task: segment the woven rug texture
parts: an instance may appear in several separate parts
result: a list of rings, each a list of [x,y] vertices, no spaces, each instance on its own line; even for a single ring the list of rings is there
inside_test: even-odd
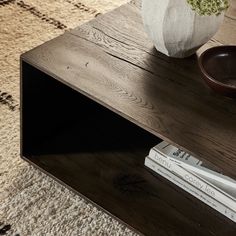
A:
[[[23,53],[85,22],[118,6],[127,2],[127,0],[47,0],[43,1],[39,0],[0,0],[0,235],[21,236],[54,235],[52,236],[87,235],[137,235],[81,198],[62,186],[21,159],[19,154],[20,134],[19,113],[20,109],[19,104],[19,56]]]

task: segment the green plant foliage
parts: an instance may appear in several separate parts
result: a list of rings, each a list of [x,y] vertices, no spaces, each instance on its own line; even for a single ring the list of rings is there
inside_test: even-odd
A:
[[[229,1],[227,0],[186,0],[188,4],[189,4],[192,6],[192,10],[196,11],[199,15],[217,15],[221,14],[221,12],[226,10],[229,6]]]

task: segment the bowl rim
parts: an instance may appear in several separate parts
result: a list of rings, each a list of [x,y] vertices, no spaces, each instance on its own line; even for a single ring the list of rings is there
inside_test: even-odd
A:
[[[211,51],[212,51],[218,48],[234,48],[235,51],[236,49],[236,45],[220,45],[218,46],[214,46],[205,50],[199,57],[198,59],[198,63],[201,70],[205,77],[207,77],[207,80],[209,80],[214,83],[222,87],[229,89],[235,89],[236,91],[236,86],[234,85],[226,84],[215,79],[211,76],[208,73],[205,69],[202,62],[203,62],[203,59],[205,55]]]

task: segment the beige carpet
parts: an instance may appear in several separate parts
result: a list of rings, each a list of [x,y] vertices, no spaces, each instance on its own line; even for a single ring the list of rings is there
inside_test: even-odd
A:
[[[68,190],[28,164],[20,159],[19,154],[19,59],[20,54],[44,42],[61,34],[67,30],[93,18],[99,13],[103,13],[116,7],[128,1],[126,0],[48,0],[43,1],[39,0],[0,0],[0,235],[20,236],[51,235],[55,236],[60,235],[136,235],[115,220],[111,218]]]

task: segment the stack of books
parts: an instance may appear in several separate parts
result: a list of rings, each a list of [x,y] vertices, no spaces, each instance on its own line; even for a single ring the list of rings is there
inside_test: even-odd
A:
[[[235,222],[236,222],[236,181],[212,169],[212,166],[201,161],[178,148],[164,141],[163,141],[151,149],[148,156],[145,159],[145,166],[162,176],[208,205]]]

